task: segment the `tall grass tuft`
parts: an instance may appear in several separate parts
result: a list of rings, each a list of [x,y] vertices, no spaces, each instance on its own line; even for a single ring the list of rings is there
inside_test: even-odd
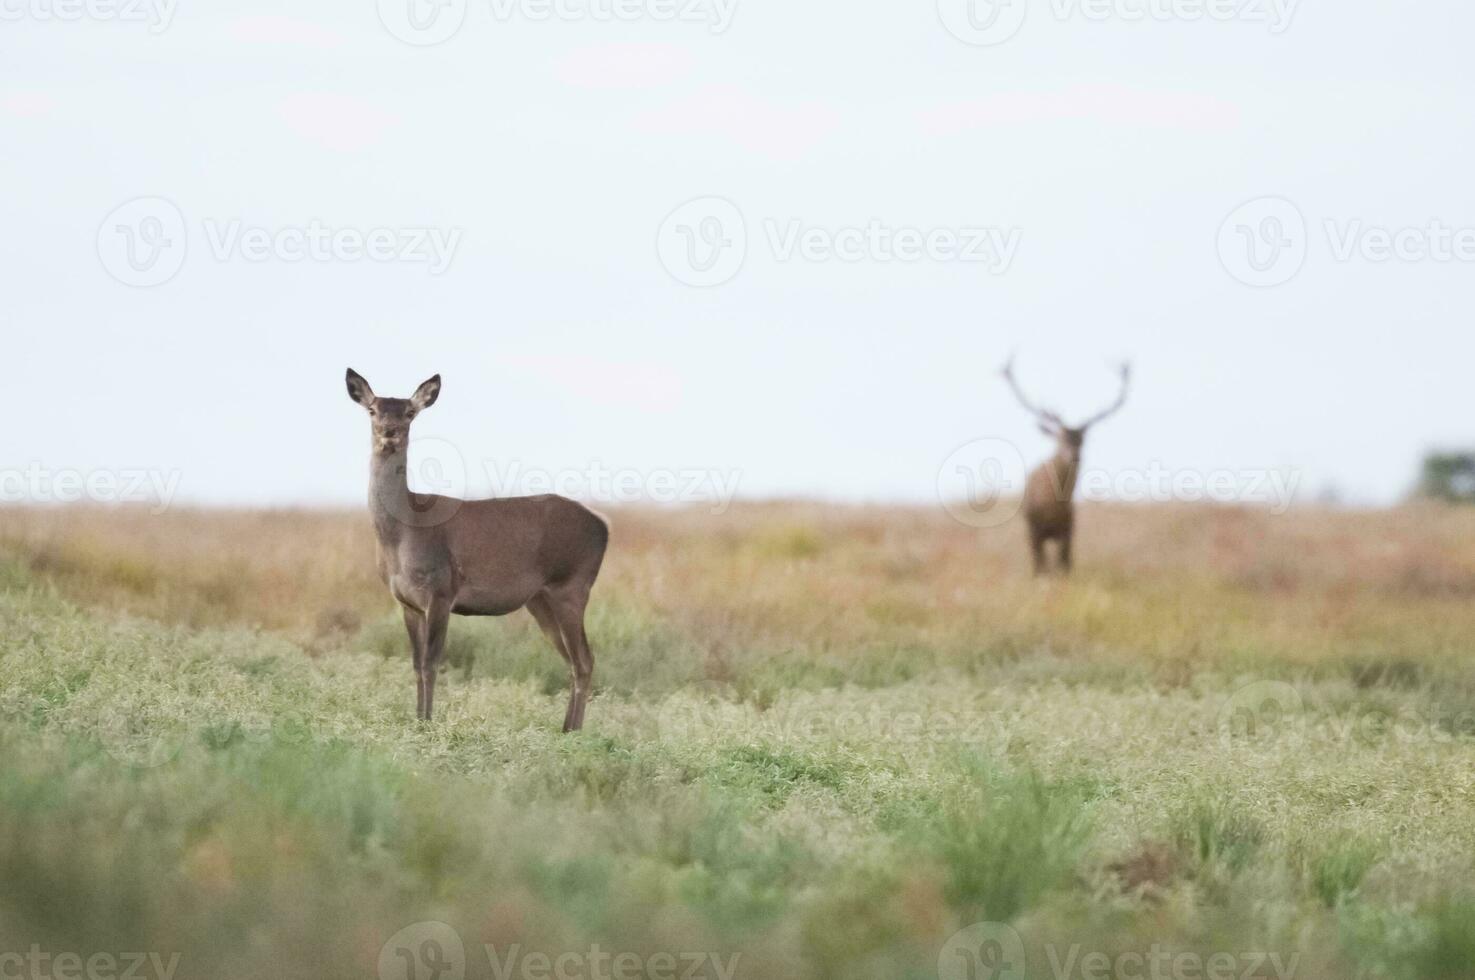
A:
[[[972,757],[961,762],[964,777],[934,800],[919,802],[920,810],[935,808],[929,815],[913,815],[920,825],[900,830],[904,840],[913,834],[943,870],[945,898],[961,917],[1008,922],[1072,879],[1091,833],[1090,800],[1080,783],[1051,783],[1032,770],[1004,770]]]
[[[1378,861],[1379,850],[1368,842],[1356,838],[1337,837],[1311,856],[1305,872],[1310,888],[1326,907],[1335,908],[1345,900],[1355,895],[1368,874]]]

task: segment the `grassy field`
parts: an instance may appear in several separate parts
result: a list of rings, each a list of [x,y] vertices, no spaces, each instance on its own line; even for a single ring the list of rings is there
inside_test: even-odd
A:
[[[335,978],[810,977],[1012,980],[1019,978],[1455,978],[1475,975],[1475,512],[1434,508],[1365,513],[1086,507],[1073,580],[1032,581],[1021,529],[969,530],[939,511],[767,504],[728,511],[615,511],[610,557],[590,609],[597,689],[584,733],[561,737],[565,669],[527,618],[454,622],[435,723],[418,725],[404,628],[373,571],[373,540],[364,515],[0,509],[0,973],[59,977],[78,960],[96,975],[143,952],[138,976]]]

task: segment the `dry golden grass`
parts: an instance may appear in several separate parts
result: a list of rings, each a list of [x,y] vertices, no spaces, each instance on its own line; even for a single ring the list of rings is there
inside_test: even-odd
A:
[[[723,661],[740,649],[844,656],[913,651],[933,662],[1046,648],[1060,657],[1148,665],[1184,679],[1199,668],[1236,668],[1274,661],[1316,669],[1365,659],[1406,658],[1432,667],[1463,654],[1475,617],[1475,511],[1430,506],[1373,512],[1296,511],[1282,517],[1255,510],[1201,507],[1085,507],[1082,514],[1077,575],[1067,583],[1031,579],[1020,526],[981,530],[961,526],[939,509],[867,508],[778,503],[740,506],[719,517],[700,509],[615,511],[613,545],[593,602],[624,610],[660,629],[721,679]],[[190,626],[240,625],[279,631],[315,652],[332,651],[395,610],[374,572],[374,542],[366,516],[354,513],[298,511],[240,512],[176,511],[160,516],[129,509],[10,509],[0,512],[0,547],[80,603]]]

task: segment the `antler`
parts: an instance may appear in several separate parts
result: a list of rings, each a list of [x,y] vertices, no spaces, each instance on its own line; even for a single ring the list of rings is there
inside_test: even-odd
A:
[[[1025,408],[1039,419],[1041,423],[1051,428],[1058,429],[1064,428],[1064,424],[1060,417],[1054,412],[1036,407],[1023,392],[1016,379],[1013,372],[1014,359],[1012,355],[1001,372],[1003,376],[1009,384],[1016,397]]]
[[[1120,372],[1122,387],[1117,400],[1109,407],[1084,423],[1081,428],[1089,428],[1118,412],[1126,403],[1130,387],[1132,369],[1131,364],[1128,362],[1121,365]]]

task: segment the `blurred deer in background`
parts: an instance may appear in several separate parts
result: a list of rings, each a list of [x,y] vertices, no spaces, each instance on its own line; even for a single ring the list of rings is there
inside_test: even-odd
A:
[[[443,656],[450,616],[504,616],[526,607],[570,669],[572,690],[563,727],[566,733],[582,727],[595,667],[584,624],[586,607],[605,554],[609,533],[605,520],[575,501],[555,495],[468,501],[410,491],[408,484],[408,447],[411,421],[437,401],[442,387],[439,374],[422,384],[409,399],[376,397],[366,380],[351,369],[345,374],[349,397],[366,409],[371,421],[370,509],[378,542],[379,574],[403,609],[417,681],[417,718],[428,722],[432,718],[437,670]]]
[[[1047,541],[1056,541],[1059,568],[1063,575],[1071,570],[1074,521],[1073,499],[1078,478],[1082,447],[1090,428],[1119,411],[1127,400],[1131,377],[1131,364],[1123,364],[1120,370],[1121,388],[1119,396],[1111,406],[1076,427],[1067,426],[1056,412],[1037,408],[1022,391],[1014,375],[1012,358],[1002,372],[1018,400],[1037,420],[1041,431],[1057,440],[1057,453],[1033,471],[1026,482],[1023,502],[1036,576],[1047,572],[1045,546]]]

